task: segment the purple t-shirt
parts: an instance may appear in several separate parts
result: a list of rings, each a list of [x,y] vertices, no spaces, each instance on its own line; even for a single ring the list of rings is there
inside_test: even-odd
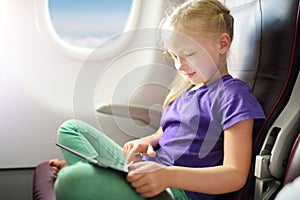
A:
[[[229,74],[214,82],[194,90],[189,90],[185,92],[167,107],[164,111],[161,121],[161,125],[163,134],[159,141],[159,147],[156,151],[156,158],[145,157],[144,159],[154,161],[167,166],[173,165],[177,166],[196,167],[208,167],[222,164],[223,158],[223,148],[224,130],[243,120],[253,118],[255,126],[262,124],[265,118],[264,112],[256,99],[252,96],[251,91],[247,84],[240,80],[232,78]],[[214,195],[209,195],[192,192],[186,192],[191,199],[214,199]]]

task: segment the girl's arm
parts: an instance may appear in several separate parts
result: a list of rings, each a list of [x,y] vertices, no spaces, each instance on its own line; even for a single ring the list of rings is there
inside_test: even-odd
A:
[[[219,166],[204,168],[196,168],[178,167],[174,166],[165,168],[165,174],[168,178],[167,187],[180,188],[180,189],[204,193],[211,194],[218,194],[232,192],[238,190],[243,187],[247,179],[250,167],[252,150],[252,139],[253,119],[249,119],[240,122],[225,130],[224,133],[224,156],[223,165]]]
[[[136,190],[139,193],[146,198],[154,196],[158,194],[167,188],[177,188],[185,190],[209,194],[219,194],[232,192],[242,188],[247,179],[250,167],[252,148],[252,139],[253,119],[249,119],[240,122],[225,130],[224,133],[224,154],[223,165],[219,166],[203,168],[194,168],[174,166],[166,167],[153,162],[143,162],[137,163],[132,166],[132,172],[129,172],[127,179]]]

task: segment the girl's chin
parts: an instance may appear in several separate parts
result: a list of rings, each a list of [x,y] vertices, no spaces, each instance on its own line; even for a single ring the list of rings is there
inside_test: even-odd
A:
[[[205,82],[207,81],[203,79],[203,78],[196,75],[194,75],[190,78],[188,78],[190,82],[194,85],[197,85]]]

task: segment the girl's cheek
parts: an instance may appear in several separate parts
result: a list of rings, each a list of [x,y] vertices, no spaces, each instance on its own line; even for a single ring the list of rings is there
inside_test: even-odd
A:
[[[209,80],[216,72],[217,70],[217,68],[214,63],[208,60],[204,60],[204,59],[202,60],[194,60],[192,65],[193,65],[195,69],[200,76],[202,76],[202,79],[205,81]]]

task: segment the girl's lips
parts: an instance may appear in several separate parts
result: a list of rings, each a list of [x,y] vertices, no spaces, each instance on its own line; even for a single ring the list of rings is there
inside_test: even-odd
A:
[[[185,75],[189,77],[187,78],[189,78],[193,77],[196,72],[192,72],[194,73],[187,74]]]

